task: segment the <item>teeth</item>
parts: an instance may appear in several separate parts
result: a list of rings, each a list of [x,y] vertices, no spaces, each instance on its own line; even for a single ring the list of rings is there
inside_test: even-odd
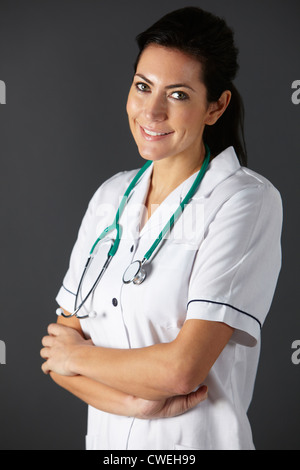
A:
[[[168,133],[158,133],[151,131],[150,131],[146,129],[144,129],[144,132],[149,135],[152,136],[158,136],[165,135]]]

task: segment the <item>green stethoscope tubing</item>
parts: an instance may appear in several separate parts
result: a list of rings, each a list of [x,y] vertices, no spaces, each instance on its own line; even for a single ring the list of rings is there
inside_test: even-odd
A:
[[[185,205],[187,205],[190,200],[195,193],[200,183],[203,178],[209,164],[210,160],[210,151],[209,147],[205,144],[206,152],[205,159],[197,176],[193,184],[185,197],[182,201],[177,209],[171,217],[168,223],[164,227],[150,248],[144,256],[144,259],[149,260],[153,253],[168,231],[170,231],[175,223],[178,217],[180,216],[184,209]]]
[[[119,223],[120,218],[127,203],[129,196],[144,173],[152,163],[152,161],[147,161],[132,180],[123,196],[112,224],[103,230],[103,231],[94,243],[91,249],[78,286],[75,301],[74,312],[68,316],[62,312],[60,313],[65,317],[77,316],[80,319],[88,317],[90,315],[78,316],[77,314],[93,291],[99,282],[113,257],[117,251],[119,246],[122,234],[122,229]],[[82,283],[91,260],[94,256],[95,249],[101,240],[109,233],[114,230],[118,231],[116,237],[107,255],[107,258],[94,284],[82,301],[79,306],[77,306],[78,298]],[[205,174],[209,164],[211,153],[209,148],[205,143],[206,154],[202,165],[193,184],[175,212],[173,214],[149,249],[145,254],[141,264],[150,259],[153,254],[167,233],[170,232],[173,226],[196,191]]]
[[[152,163],[152,161],[147,161],[131,182],[122,198],[119,206],[114,220],[112,224],[106,228],[102,232],[93,245],[90,252],[90,256],[92,255],[98,243],[110,232],[116,229],[117,231],[117,236],[113,244],[108,253],[108,257],[109,256],[113,257],[117,251],[121,238],[121,228],[119,224],[119,220],[121,216],[127,202],[129,196],[132,191],[144,173],[147,169]]]
[[[178,218],[184,210],[184,206],[188,204],[189,201],[196,191],[206,171],[210,161],[210,148],[205,143],[206,152],[204,161],[193,184],[185,197],[182,201],[177,209],[171,217],[149,249],[143,257],[148,261],[168,231],[170,231]],[[121,238],[121,229],[119,224],[119,220],[125,207],[128,198],[130,194],[143,174],[153,162],[151,161],[147,161],[131,182],[126,191],[122,199],[116,214],[115,219],[111,225],[105,229],[97,239],[92,247],[90,254],[91,255],[99,242],[111,231],[117,229],[117,236],[112,247],[108,252],[108,256],[114,256],[118,248]]]

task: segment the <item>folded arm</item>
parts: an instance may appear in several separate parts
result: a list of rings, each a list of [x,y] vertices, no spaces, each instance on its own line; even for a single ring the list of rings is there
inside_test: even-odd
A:
[[[207,398],[207,387],[201,387],[196,392],[183,396],[170,397],[162,400],[145,400],[136,396],[123,392],[84,375],[63,375],[47,368],[44,363],[42,368],[45,372],[49,373],[54,382],[86,403],[100,410],[110,413],[125,416],[130,416],[145,419],[176,416],[185,412],[192,408]],[[59,316],[58,325],[67,327],[65,331],[71,335],[78,334],[79,341],[84,345],[91,345],[91,342],[84,339],[79,320],[75,317],[67,319]],[[41,356],[47,360],[49,350],[46,346],[41,351]],[[49,337],[44,337],[42,343],[49,343]]]
[[[43,339],[44,348],[41,354],[46,360],[42,367],[45,374],[51,371],[67,376],[82,376],[111,388],[122,393],[148,400],[162,400],[170,397],[187,395],[203,383],[210,369],[233,333],[233,329],[226,324],[201,320],[187,320],[174,341],[136,349],[120,349],[97,347],[86,341],[72,329],[60,324],[51,324],[48,328],[49,335]]]

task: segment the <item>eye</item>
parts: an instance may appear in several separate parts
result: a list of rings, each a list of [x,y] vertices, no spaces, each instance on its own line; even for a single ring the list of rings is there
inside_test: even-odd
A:
[[[181,101],[189,99],[189,97],[185,92],[181,91],[176,91],[172,93],[171,96],[173,98],[176,100]]]
[[[138,91],[145,92],[151,91],[150,90],[149,86],[145,83],[141,82],[139,82],[135,84],[135,88],[136,87]]]

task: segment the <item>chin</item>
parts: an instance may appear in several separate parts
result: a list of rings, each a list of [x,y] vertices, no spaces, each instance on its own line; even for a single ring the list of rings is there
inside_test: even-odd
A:
[[[139,149],[140,156],[146,160],[157,161],[163,160],[164,159],[170,157],[170,155],[169,154],[156,151],[151,151],[140,148]]]

